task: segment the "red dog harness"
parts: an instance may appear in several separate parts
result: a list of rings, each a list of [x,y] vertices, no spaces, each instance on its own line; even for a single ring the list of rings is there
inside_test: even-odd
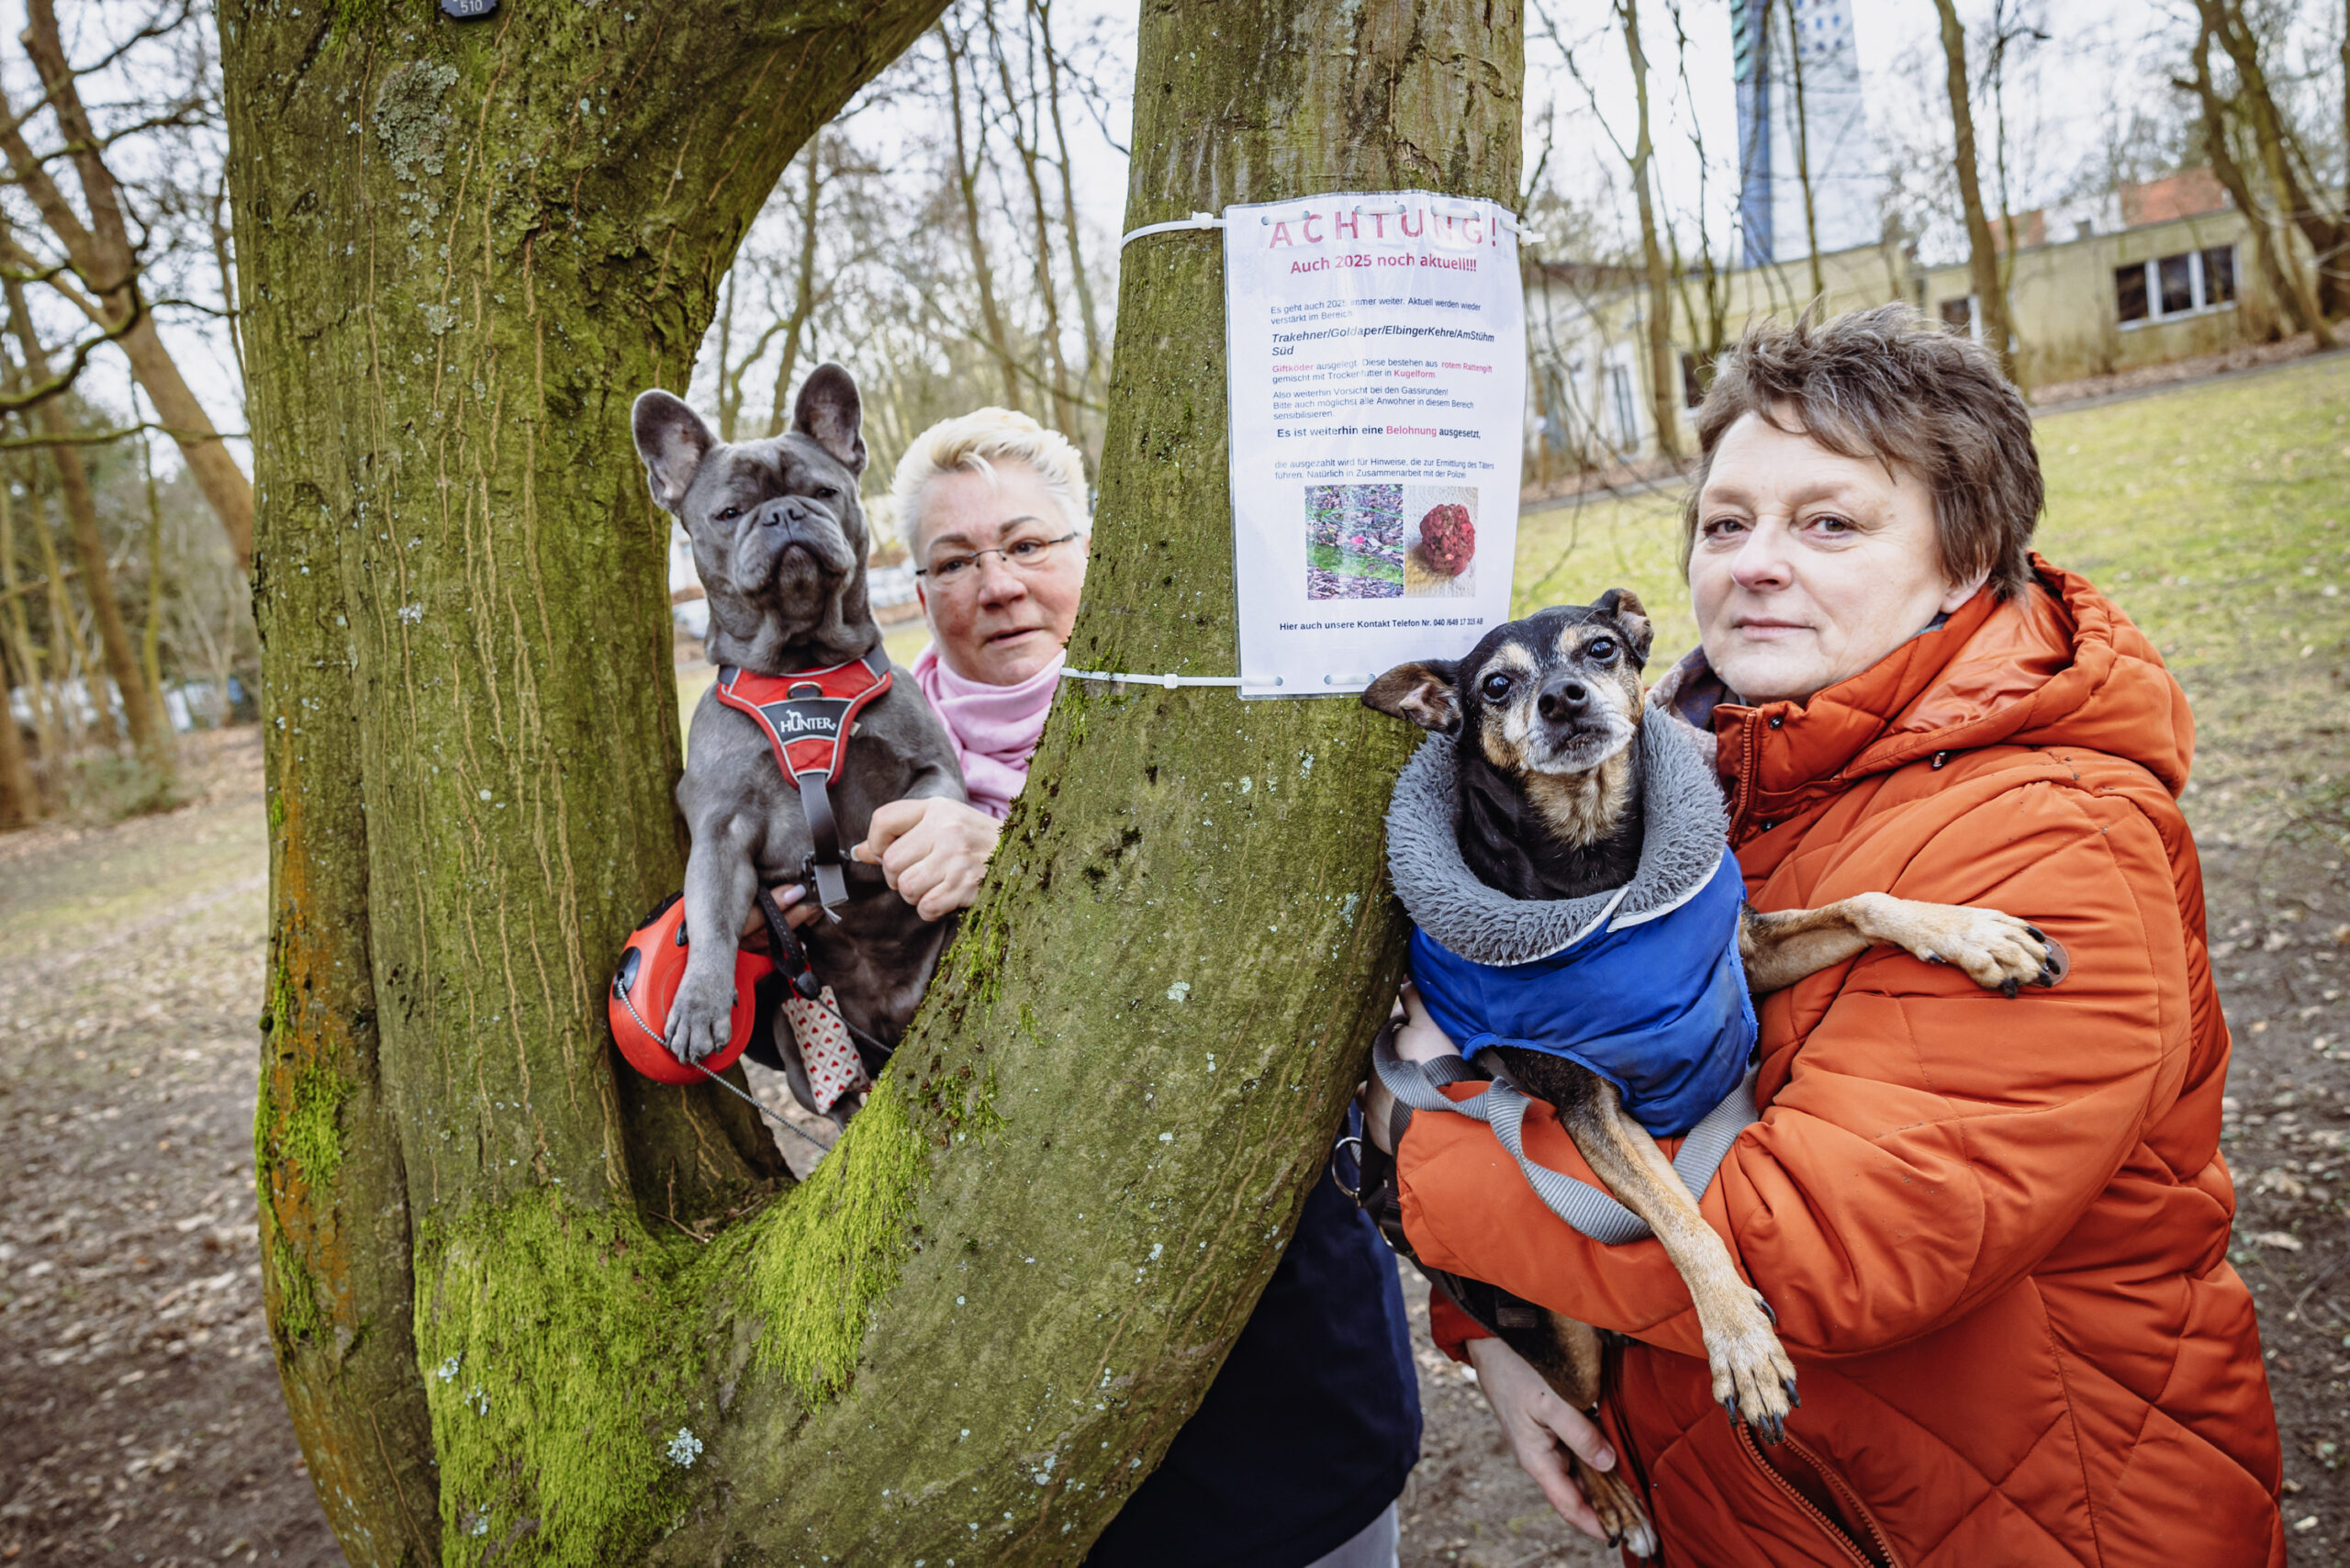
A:
[[[732,666],[722,667],[714,692],[721,702],[750,716],[767,736],[783,775],[797,783],[813,848],[802,873],[812,880],[821,905],[828,911],[847,898],[837,823],[826,787],[841,776],[857,713],[890,689],[893,677],[885,658],[878,669],[868,655],[822,669],[772,676]]]

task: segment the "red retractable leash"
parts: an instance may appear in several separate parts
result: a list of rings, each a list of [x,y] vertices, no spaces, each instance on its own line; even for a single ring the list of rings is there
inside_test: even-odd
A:
[[[791,929],[771,893],[762,886],[755,896],[771,944],[767,955],[738,947],[735,962],[735,993],[727,1043],[705,1059],[686,1063],[671,1053],[666,1043],[666,1022],[691,951],[681,894],[667,897],[628,938],[608,997],[608,1016],[616,1044],[632,1067],[648,1078],[666,1084],[687,1085],[707,1078],[749,1103],[772,1121],[813,1144],[816,1140],[718,1075],[742,1057],[758,1029],[770,1029],[786,988],[823,1011],[875,1058],[874,1071],[894,1050],[851,1023],[823,999],[823,987],[812,970],[804,944]]]

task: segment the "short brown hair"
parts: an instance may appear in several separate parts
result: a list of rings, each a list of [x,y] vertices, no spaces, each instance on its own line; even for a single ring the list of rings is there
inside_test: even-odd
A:
[[[2010,598],[2032,580],[2028,550],[2045,497],[2029,409],[1989,351],[1972,338],[1945,330],[1906,304],[1893,304],[1818,321],[1752,325],[1722,360],[1696,416],[1701,456],[1684,508],[1684,571],[1695,544],[1699,500],[1721,438],[1749,412],[1847,457],[1872,458],[1905,468],[1930,489],[1934,502],[1943,568],[1950,581],[1962,584],[1985,571],[1997,598]]]

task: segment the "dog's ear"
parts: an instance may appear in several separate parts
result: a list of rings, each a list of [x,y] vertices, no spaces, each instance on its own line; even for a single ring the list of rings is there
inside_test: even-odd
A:
[[[1645,666],[1652,644],[1653,628],[1638,596],[1628,588],[1610,588],[1592,606],[1595,611],[1612,618],[1621,626],[1636,664]]]
[[[706,425],[685,402],[666,391],[655,389],[642,393],[633,405],[632,420],[635,446],[645,465],[649,488],[657,505],[676,515],[702,462],[718,442]]]
[[[839,364],[828,362],[812,371],[801,386],[795,406],[794,429],[816,441],[826,452],[855,475],[862,476],[868,456],[861,434],[861,401],[851,374]]]
[[[1460,725],[1461,711],[1457,685],[1458,666],[1455,661],[1430,660],[1401,665],[1376,678],[1360,695],[1363,705],[1409,722],[1433,733],[1455,734]]]

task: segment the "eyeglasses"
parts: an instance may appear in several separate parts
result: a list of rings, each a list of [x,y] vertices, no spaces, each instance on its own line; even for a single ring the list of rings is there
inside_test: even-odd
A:
[[[1075,530],[1052,540],[1020,539],[1008,545],[944,557],[934,561],[927,568],[916,568],[915,576],[927,577],[942,591],[978,582],[976,570],[983,555],[996,554],[1009,566],[1026,575],[1042,572],[1052,563],[1058,548],[1080,537]]]

